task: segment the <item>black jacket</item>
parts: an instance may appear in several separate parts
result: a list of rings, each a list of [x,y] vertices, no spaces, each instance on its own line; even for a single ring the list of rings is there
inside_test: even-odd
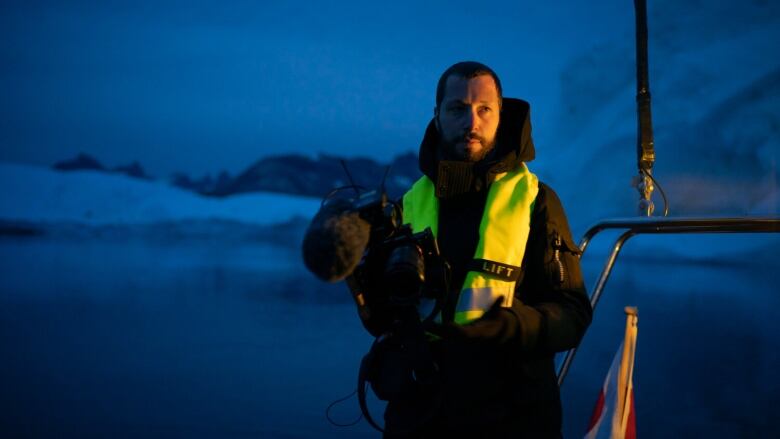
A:
[[[510,307],[496,308],[474,323],[461,328],[451,323],[431,330],[443,336],[430,346],[440,371],[442,393],[434,399],[416,395],[404,400],[390,401],[385,414],[386,427],[390,430],[407,430],[431,404],[440,405],[440,409],[418,434],[407,437],[559,437],[561,429],[561,407],[553,360],[554,354],[576,346],[590,323],[592,312],[584,286],[577,253],[560,200],[550,187],[540,183],[532,214],[530,232],[522,265],[522,276],[517,282],[515,298]],[[478,231],[489,185],[496,174],[516,167],[535,158],[530,132],[529,107],[525,101],[504,98],[496,146],[483,161],[444,172],[437,131],[432,123],[428,127],[420,149],[420,169],[436,183],[440,204],[438,242],[443,255],[453,267],[452,284],[455,296],[465,277],[467,263],[473,257],[479,238]],[[443,313],[446,322],[454,310],[446,308]]]

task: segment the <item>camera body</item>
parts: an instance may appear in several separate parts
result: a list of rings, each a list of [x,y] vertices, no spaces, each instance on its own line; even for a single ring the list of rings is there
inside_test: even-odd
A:
[[[369,242],[359,264],[346,280],[356,304],[363,325],[373,335],[378,336],[391,330],[398,320],[413,319],[424,322],[430,320],[444,307],[447,297],[450,267],[441,255],[435,238],[430,228],[414,234],[410,225],[402,225],[401,210],[397,203],[388,201],[386,193],[374,191],[364,194],[353,201],[353,208],[371,227]],[[417,306],[423,298],[434,302],[433,310],[426,316],[418,315]]]

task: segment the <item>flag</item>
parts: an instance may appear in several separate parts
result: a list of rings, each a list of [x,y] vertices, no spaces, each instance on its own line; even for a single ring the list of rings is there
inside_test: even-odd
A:
[[[586,432],[585,439],[636,439],[636,423],[633,386],[633,373],[637,331],[637,310],[633,307],[625,307],[627,316],[625,336],[613,360],[602,387]]]

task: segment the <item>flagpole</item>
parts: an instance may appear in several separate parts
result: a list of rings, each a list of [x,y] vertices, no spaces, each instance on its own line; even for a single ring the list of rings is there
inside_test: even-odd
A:
[[[634,409],[633,386],[633,371],[635,360],[637,333],[638,311],[636,307],[626,306],[624,310],[626,314],[626,324],[624,338],[615,355],[603,384],[592,414],[585,437],[587,439],[601,438],[618,439],[636,439],[636,423]]]
[[[618,381],[618,402],[615,421],[619,422],[620,428],[618,431],[625,432],[626,427],[630,410],[630,404],[632,381],[636,344],[638,316],[638,311],[636,307],[630,307],[626,306],[624,310],[626,314],[626,325],[623,345],[623,349]]]

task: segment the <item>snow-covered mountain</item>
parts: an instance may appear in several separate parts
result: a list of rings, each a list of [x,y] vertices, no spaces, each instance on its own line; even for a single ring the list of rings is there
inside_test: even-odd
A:
[[[72,223],[93,226],[118,225],[145,225],[176,222],[222,220],[262,226],[284,223],[299,218],[311,218],[319,207],[320,200],[315,198],[267,193],[240,194],[227,198],[204,197],[159,181],[145,181],[118,174],[109,174],[97,171],[59,172],[38,166],[0,163],[0,220],[7,222],[20,222],[45,224]]]

